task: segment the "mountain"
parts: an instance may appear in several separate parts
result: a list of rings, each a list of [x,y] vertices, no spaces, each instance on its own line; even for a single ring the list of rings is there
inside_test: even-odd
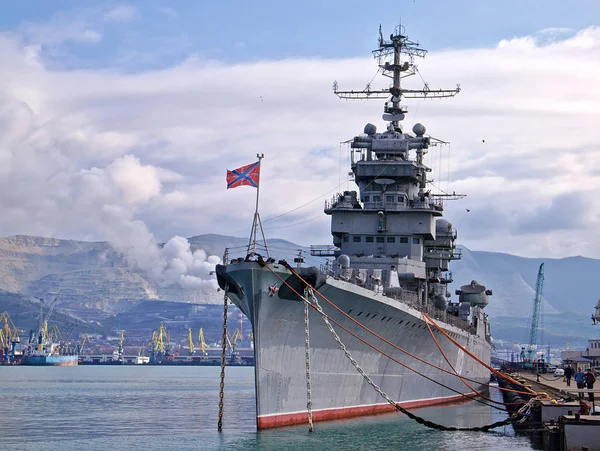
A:
[[[0,237],[0,291],[0,312],[10,299],[11,310],[18,314],[14,307],[20,303],[35,324],[37,317],[36,298],[58,298],[57,312],[81,323],[79,327],[116,328],[121,320],[134,326],[160,322],[160,318],[187,320],[191,305],[211,305],[216,307],[203,311],[207,314],[222,304],[222,295],[173,284],[162,286],[141,270],[131,267],[127,255],[123,255],[106,242],[91,242],[27,236]],[[595,285],[590,283],[600,271],[600,260],[581,257],[557,259],[526,258],[508,254],[462,249],[462,259],[452,262],[453,281],[450,292],[475,279],[494,292],[486,311],[492,320],[495,335],[503,338],[519,340],[524,339],[528,319],[531,315],[539,264],[545,263],[545,275],[542,312],[552,325],[552,330],[546,331],[560,340],[584,340],[594,331],[576,327],[578,321],[588,318],[599,295]],[[206,234],[188,238],[192,251],[202,249],[209,255],[223,256],[226,247],[228,259],[243,257],[247,253],[248,239],[214,234]],[[276,259],[293,260],[301,250],[307,265],[321,265],[325,259],[310,257],[309,249],[285,240],[271,238],[268,242],[270,255]],[[568,322],[559,319],[567,312],[574,312]],[[187,303],[188,307],[177,307],[172,303]],[[133,316],[142,315],[134,321]]]
[[[541,316],[538,330],[537,343],[543,346],[549,344],[553,347],[585,348],[589,339],[598,337],[598,326],[593,325],[589,314],[572,312]],[[515,344],[526,343],[529,329],[529,318],[501,317],[491,318],[492,326],[492,331],[495,342],[502,341],[508,346],[513,340]]]
[[[486,310],[491,317],[505,316],[510,317],[530,317],[532,312],[532,303],[535,293],[536,282],[539,266],[543,262],[545,275],[543,289],[542,313],[553,314],[568,312],[581,312],[589,316],[600,294],[595,285],[591,283],[600,272],[600,260],[582,257],[571,257],[558,259],[526,258],[508,254],[482,251],[473,251],[463,248],[463,258],[452,263],[452,270],[455,281],[462,285],[474,279],[492,289],[494,293]]]

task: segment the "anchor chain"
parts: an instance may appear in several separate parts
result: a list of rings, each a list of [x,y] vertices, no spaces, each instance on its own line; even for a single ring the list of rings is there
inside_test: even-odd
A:
[[[427,427],[440,430],[449,431],[479,431],[486,432],[498,427],[507,425],[516,420],[516,417],[521,416],[521,412],[528,406],[523,406],[518,413],[503,420],[485,426],[467,428],[451,427],[438,424],[417,416],[412,413],[398,404],[393,400],[370,378],[353,357],[333,328],[314,293],[311,288],[307,288],[311,300],[304,298],[305,304],[312,303],[322,317],[324,322],[335,340],[348,359],[358,372],[368,384],[372,386],[375,391],[390,404],[410,418]]]
[[[220,384],[219,401],[218,426],[218,432],[222,432],[224,402],[224,387],[225,375],[226,357],[227,335],[227,325],[228,299],[228,291],[229,285],[227,284],[224,291],[224,302],[223,325],[222,347],[221,362]]]
[[[305,301],[304,305],[305,321],[305,338],[306,360],[306,374],[307,396],[307,404],[308,424],[308,428],[309,432],[313,432],[312,409],[311,391],[310,368],[310,354],[309,331],[309,305]],[[307,290],[305,290],[305,297],[307,297]]]

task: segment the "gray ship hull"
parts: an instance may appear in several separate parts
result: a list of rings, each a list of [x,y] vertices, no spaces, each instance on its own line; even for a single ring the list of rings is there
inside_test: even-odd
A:
[[[255,262],[238,262],[216,268],[221,287],[229,282],[231,299],[246,315],[253,325],[255,361],[257,429],[263,429],[307,422],[307,407],[304,302],[291,299],[279,289],[284,285],[271,271]],[[382,390],[404,407],[416,407],[451,402],[466,399],[461,395],[474,392],[458,378],[426,365],[382,342],[355,324],[321,299],[322,308],[330,317],[359,336],[408,366],[444,385],[448,388],[428,380],[382,355],[334,325],[338,334],[356,361]],[[381,413],[394,410],[363,378],[351,364],[316,311],[310,308],[310,368],[313,421],[319,421]],[[402,302],[332,277],[323,277],[317,287],[320,292],[351,317],[396,345],[428,362],[451,371],[435,343],[419,311]],[[438,332],[436,337],[448,359],[461,375],[479,381],[470,385],[476,390],[489,381],[489,371]],[[439,325],[464,347],[486,363],[490,361],[490,346],[483,329],[470,332],[438,320]],[[290,272],[283,265],[271,264],[271,269],[285,279],[290,278]]]

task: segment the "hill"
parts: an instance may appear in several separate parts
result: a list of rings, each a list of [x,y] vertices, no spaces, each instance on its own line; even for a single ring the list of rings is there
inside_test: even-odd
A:
[[[219,306],[223,302],[220,293],[176,284],[164,285],[152,279],[151,274],[132,266],[127,257],[105,242],[90,242],[26,236],[14,236],[0,239],[0,310],[10,309],[22,323],[21,328],[37,324],[39,307],[35,298],[58,297],[57,312],[78,322],[78,328],[90,327],[99,329],[142,326],[146,329],[162,315],[166,318],[188,320],[190,304]],[[495,336],[523,340],[528,317],[531,315],[537,273],[540,263],[545,262],[545,278],[542,311],[552,321],[552,330],[547,330],[548,336],[557,336],[556,341],[580,341],[594,336],[594,330],[587,327],[577,327],[578,321],[587,322],[598,295],[595,285],[590,282],[600,270],[600,260],[581,257],[557,259],[526,258],[508,254],[471,250],[462,248],[462,259],[451,263],[454,281],[451,291],[475,279],[495,292],[486,311],[490,315]],[[227,247],[229,259],[245,255],[249,239],[215,234],[206,234],[188,238],[191,251],[204,250],[207,254],[221,257]],[[301,250],[308,265],[320,265],[324,259],[310,257],[308,248],[280,239],[272,239],[268,241],[270,253],[274,258],[292,260]],[[212,329],[214,320],[208,318],[215,309],[205,310]],[[182,311],[175,303],[189,304]]]

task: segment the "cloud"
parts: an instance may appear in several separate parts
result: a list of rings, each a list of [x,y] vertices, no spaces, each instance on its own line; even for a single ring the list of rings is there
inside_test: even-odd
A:
[[[104,19],[107,22],[127,22],[135,19],[138,14],[138,10],[134,6],[128,5],[120,5],[115,7],[110,10],[105,14]]]
[[[28,44],[41,45],[48,47],[52,47],[67,43],[97,43],[101,41],[103,36],[98,22],[90,17],[87,12],[79,11],[68,13],[59,13],[52,17],[52,19],[45,23],[26,23],[21,26],[16,35],[24,42]]]
[[[307,203],[306,207],[268,223],[268,237],[280,237],[303,244],[330,244],[329,217],[323,214],[323,202],[334,190],[356,189],[348,179],[348,147],[339,143],[361,133],[367,121],[382,127],[380,102],[339,101],[331,92],[331,81],[338,80],[341,88],[359,89],[372,78],[375,67],[371,58],[333,60],[291,59],[230,65],[192,55],[182,63],[165,69],[131,73],[114,69],[70,70],[49,66],[44,55],[16,35],[0,35],[0,100],[0,206],[4,212],[0,235],[24,233],[116,242],[131,255],[130,242],[137,249],[178,235],[187,236],[213,232],[241,236],[249,234],[256,191],[249,187],[225,190],[225,171],[252,162],[258,152],[266,154],[261,173],[261,216],[268,219]],[[462,91],[455,99],[411,101],[406,126],[422,121],[433,136],[452,142],[451,146],[434,146],[426,157],[435,185],[445,190],[468,193],[468,198],[448,204],[448,217],[458,229],[461,242],[471,248],[511,252],[523,255],[596,255],[600,247],[592,238],[600,224],[599,177],[594,168],[600,166],[599,131],[600,91],[591,89],[600,68],[600,30],[591,27],[554,42],[539,44],[533,36],[510,39],[493,48],[431,52],[418,68],[433,89],[461,84]],[[155,253],[152,258],[167,276],[156,277],[188,284],[180,269],[196,267],[189,257],[179,260]],[[420,78],[405,79],[406,87],[421,88]],[[141,265],[146,257],[134,257],[135,265]]]

